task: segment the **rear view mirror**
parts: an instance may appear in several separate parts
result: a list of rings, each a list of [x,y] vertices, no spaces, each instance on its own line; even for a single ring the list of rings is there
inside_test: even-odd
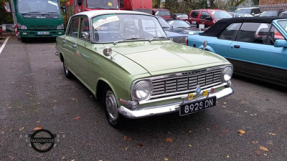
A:
[[[275,41],[274,46],[277,47],[282,47],[286,48],[287,46],[287,41],[285,40],[279,39]]]
[[[82,38],[85,40],[89,41],[90,37],[90,34],[87,32],[83,32],[82,34]]]

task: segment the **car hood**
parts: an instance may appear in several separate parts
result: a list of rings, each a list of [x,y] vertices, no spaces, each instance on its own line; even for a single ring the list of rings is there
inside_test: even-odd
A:
[[[139,65],[152,75],[159,75],[177,72],[186,71],[204,68],[226,64],[230,64],[226,59],[216,54],[199,49],[179,44],[174,43],[169,41],[164,41],[160,42],[145,42],[127,43],[123,45],[117,45],[112,48],[114,51],[126,57]]]

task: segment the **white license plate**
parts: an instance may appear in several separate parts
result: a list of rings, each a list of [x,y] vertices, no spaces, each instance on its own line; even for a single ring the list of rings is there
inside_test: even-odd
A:
[[[38,35],[49,35],[49,32],[37,32]]]

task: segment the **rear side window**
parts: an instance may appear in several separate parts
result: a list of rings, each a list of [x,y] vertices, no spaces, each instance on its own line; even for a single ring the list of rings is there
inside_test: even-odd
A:
[[[192,11],[191,17],[194,18],[198,18],[199,12],[200,11]]]
[[[265,44],[267,39],[271,24],[261,23],[243,23],[243,24],[236,40],[238,41],[252,43]]]
[[[211,17],[209,13],[208,12],[204,12],[204,10],[201,14],[200,19],[206,19],[207,17]]]
[[[82,33],[89,33],[90,32],[89,23],[89,19],[87,18],[81,18],[81,34],[78,36],[81,38],[83,38]]]
[[[260,9],[254,9],[253,8],[252,13],[257,14],[261,13],[260,12]]]
[[[230,25],[221,33],[221,36],[220,34],[219,39],[229,40],[233,40],[231,41],[235,40],[236,36],[239,31],[240,27],[241,27],[242,23],[234,23]]]
[[[70,21],[72,22],[68,25],[70,25],[68,34],[69,36],[78,37],[79,30],[78,26],[79,28],[79,18],[74,18]]]

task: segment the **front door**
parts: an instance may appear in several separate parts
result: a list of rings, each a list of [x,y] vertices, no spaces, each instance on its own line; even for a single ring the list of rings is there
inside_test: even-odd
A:
[[[274,81],[278,82],[285,83],[287,79],[286,70],[287,70],[286,66],[287,62],[287,48],[282,48],[274,47],[274,45],[270,43],[270,36],[274,36],[274,29],[273,34],[271,29],[271,34],[269,33],[271,26],[270,24],[260,23],[243,23],[240,31],[237,36],[236,41],[231,42],[229,49],[228,56],[235,67],[235,71],[244,72],[242,73],[250,74],[254,75],[260,78],[261,77]]]

